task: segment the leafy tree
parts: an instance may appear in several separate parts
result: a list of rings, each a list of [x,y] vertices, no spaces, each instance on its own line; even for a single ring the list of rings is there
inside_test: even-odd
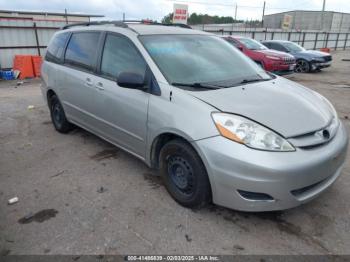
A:
[[[193,13],[189,16],[188,20],[188,24],[192,25],[199,24],[212,24],[210,23],[216,24],[235,23],[243,22],[243,20],[233,20],[235,19],[229,16],[211,16],[207,14],[201,14]],[[162,19],[162,23],[171,23],[172,21],[173,13],[171,13],[167,15]]]
[[[166,24],[172,23],[173,13],[171,13],[162,18],[161,23]]]

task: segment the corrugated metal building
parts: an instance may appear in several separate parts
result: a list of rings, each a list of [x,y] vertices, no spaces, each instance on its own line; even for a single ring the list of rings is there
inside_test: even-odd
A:
[[[13,59],[15,55],[25,54],[34,55],[44,55],[48,43],[54,33],[61,27],[68,23],[87,22],[92,18],[103,17],[102,15],[81,14],[63,13],[37,12],[10,11],[0,10],[0,68],[12,68],[13,64]]]
[[[271,28],[281,28],[285,16],[288,15],[292,17],[292,20],[289,29],[302,30],[320,30],[329,32],[330,31],[342,31],[346,32],[350,31],[350,13],[345,13],[329,11],[325,11],[322,16],[322,11],[310,11],[296,10],[292,11],[279,13],[267,15],[264,16],[264,27]]]

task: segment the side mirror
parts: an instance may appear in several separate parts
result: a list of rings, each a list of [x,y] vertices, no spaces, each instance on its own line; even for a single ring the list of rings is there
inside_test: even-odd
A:
[[[135,89],[139,89],[144,90],[146,85],[144,76],[138,73],[130,72],[120,72],[117,78],[117,84],[121,87]]]
[[[237,48],[241,51],[243,52],[243,46],[238,46]]]

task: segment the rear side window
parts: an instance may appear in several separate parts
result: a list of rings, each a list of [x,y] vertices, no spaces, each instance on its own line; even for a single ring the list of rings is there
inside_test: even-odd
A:
[[[239,43],[234,40],[230,38],[226,38],[227,41],[236,47],[239,47]]]
[[[109,34],[106,38],[104,49],[102,57],[101,68],[101,74],[108,77],[116,78],[120,72],[131,72],[138,73],[144,76],[146,69],[146,64],[144,60],[133,44],[127,38],[120,36]]]
[[[96,52],[100,34],[99,32],[82,32],[78,33],[73,33],[66,50],[65,58],[65,62],[72,65],[86,69],[91,70],[95,63]]]
[[[269,48],[271,48],[271,47],[270,43],[264,43],[262,44]]]
[[[51,41],[49,46],[48,46],[45,58],[47,61],[54,62],[58,63],[61,62],[61,58],[63,57],[64,50],[66,42],[69,36],[69,34],[67,31],[66,33],[62,33],[55,36],[53,40]]]
[[[271,43],[270,46],[271,48],[276,50],[285,52],[286,50],[283,46],[277,43]]]

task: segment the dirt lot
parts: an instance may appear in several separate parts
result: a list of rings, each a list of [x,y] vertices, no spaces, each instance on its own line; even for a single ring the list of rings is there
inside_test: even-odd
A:
[[[342,176],[329,190],[310,203],[288,211],[268,213],[245,213],[214,206],[195,211],[181,207],[171,199],[157,176],[140,161],[85,131],[78,129],[67,135],[58,134],[51,124],[47,108],[42,100],[38,81],[32,81],[15,88],[16,82],[0,82],[0,254],[205,254],[350,254],[350,160],[346,164]],[[350,62],[340,61],[345,56],[350,57],[349,52],[337,52],[333,67],[318,73],[293,75],[288,77],[318,91],[334,104],[342,120],[350,131]],[[9,206],[6,200],[16,195],[20,198],[17,204]],[[28,105],[34,105],[34,109],[28,109]]]

